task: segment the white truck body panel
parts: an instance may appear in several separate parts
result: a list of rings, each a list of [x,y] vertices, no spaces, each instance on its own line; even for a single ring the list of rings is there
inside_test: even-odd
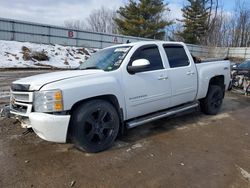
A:
[[[124,73],[123,79],[123,91],[125,95],[126,111],[126,119],[130,119],[145,114],[151,113],[155,111],[163,109],[170,106],[170,102],[171,92],[170,83],[168,79],[159,79],[162,77],[166,76],[166,70],[159,70],[155,71],[142,72],[134,75],[129,75],[128,73]]]
[[[85,77],[79,78],[81,77],[74,77],[76,78],[62,80],[58,82],[52,83],[48,85],[46,85],[40,90],[49,90],[57,88],[59,88],[62,90],[64,98],[64,106],[65,110],[70,110],[74,104],[85,99],[101,96],[106,95],[114,95],[117,99],[121,108],[125,110],[125,102],[123,97],[123,93],[121,91],[121,87],[120,78],[121,74],[119,70],[112,72],[107,73],[101,70],[97,70],[98,74],[90,75]]]
[[[209,82],[212,77],[219,75],[223,75],[225,80],[224,81],[225,86],[226,90],[228,89],[230,82],[231,79],[230,74],[230,63],[227,61],[215,61],[217,62],[212,62],[206,63],[196,64],[198,74],[199,82],[198,90],[196,99],[197,98],[198,99],[204,98],[206,96],[208,89]]]
[[[32,128],[37,135],[41,138],[48,141],[56,142],[61,143],[65,143],[67,134],[68,126],[70,120],[70,116],[68,115],[61,116],[59,115],[51,115],[49,114],[32,112],[31,114],[30,112],[29,118]]]
[[[41,74],[20,79],[20,80],[13,82],[15,85],[15,83],[22,84],[29,84],[30,86],[29,90],[34,91],[34,90],[38,90],[43,86],[46,84],[51,83],[58,81],[75,77],[82,76],[93,75],[100,71],[98,70],[89,70],[82,72],[84,71],[78,70],[70,71],[61,71],[43,74]]]
[[[111,95],[116,98],[123,113],[123,121],[125,121],[154,112],[201,99],[206,96],[211,78],[220,75],[224,77],[225,90],[228,88],[230,80],[230,66],[229,61],[211,62],[195,64],[192,57],[184,43],[172,42],[163,42],[159,41],[155,42],[150,41],[148,42],[142,42],[120,45],[117,46],[131,46],[131,49],[123,60],[119,68],[113,71],[93,70],[80,70],[64,71],[45,74],[30,77],[15,81],[13,84],[20,84],[29,85],[29,92],[38,91],[44,91],[58,89],[62,90],[64,112],[69,112],[74,105],[80,101],[89,99],[100,96]],[[31,126],[40,137],[46,140],[58,142],[66,142],[67,130],[70,119],[70,115],[57,115],[34,112],[30,106],[28,111],[25,116],[30,118]],[[135,74],[131,74],[126,70],[131,58],[138,48],[142,47],[145,45],[157,45],[163,65],[163,69],[141,72]],[[171,68],[167,55],[163,47],[164,44],[181,45],[184,49],[189,60],[189,65],[181,67]],[[11,113],[22,116],[23,114],[13,110]],[[33,102],[29,101],[29,106]]]

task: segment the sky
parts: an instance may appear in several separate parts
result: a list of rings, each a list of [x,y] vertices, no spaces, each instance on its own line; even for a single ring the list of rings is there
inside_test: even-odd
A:
[[[127,0],[65,0],[0,0],[0,17],[7,18],[16,19],[26,21],[42,23],[53,25],[63,26],[65,20],[82,20],[86,19],[91,12],[95,9],[101,8],[102,6],[113,9],[117,9],[125,4],[126,4]],[[186,4],[187,0],[166,0],[171,11],[170,15],[171,19],[181,18],[182,15],[181,8]],[[220,6],[223,6],[224,10],[230,12],[234,10],[235,0],[220,0]]]

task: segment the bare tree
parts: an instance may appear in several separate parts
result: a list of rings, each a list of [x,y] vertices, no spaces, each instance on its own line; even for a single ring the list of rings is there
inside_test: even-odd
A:
[[[112,9],[102,7],[102,8],[97,10],[93,10],[92,12],[87,19],[87,25],[88,23],[87,29],[91,31],[106,33],[110,33],[115,34],[118,32],[117,27],[117,26],[114,20],[117,16],[117,14],[115,10],[110,10]]]
[[[99,9],[93,10],[89,16],[84,20],[68,20],[64,21],[65,28],[66,27],[72,29],[85,30],[104,33],[114,34],[118,33],[117,26],[114,20],[117,16],[116,10],[109,9],[109,8],[102,7]]]
[[[229,42],[229,46],[238,47],[244,47],[249,46],[250,42],[250,36],[249,38],[250,32],[250,8],[248,5],[247,7],[246,1],[237,1],[235,10],[228,23],[229,30],[229,34],[228,38]]]
[[[245,0],[236,1],[236,8],[234,12],[230,14],[223,10],[223,8],[219,9],[218,0],[209,0],[210,6],[210,15],[208,20],[209,28],[204,45],[205,44],[211,46],[223,46],[244,47],[250,45],[250,8],[247,4]]]
[[[65,20],[64,22],[64,26],[71,29],[78,29],[76,30],[86,29],[86,25],[84,21],[80,20]]]
[[[212,20],[209,26],[209,29],[206,38],[206,43],[204,44],[211,46],[223,46],[226,41],[225,40],[226,36],[227,38],[229,34],[228,32],[229,26],[229,18],[227,14],[226,15],[223,9],[218,10],[217,8],[216,13],[212,18],[211,20]]]
[[[219,21],[221,17],[221,15],[218,16],[218,12],[219,2],[218,0],[205,0],[205,3],[207,7],[209,14],[208,13],[207,27],[208,29],[205,37],[204,38],[204,44],[207,45],[213,45],[213,43],[211,43],[211,39],[213,36],[213,35],[218,28]]]

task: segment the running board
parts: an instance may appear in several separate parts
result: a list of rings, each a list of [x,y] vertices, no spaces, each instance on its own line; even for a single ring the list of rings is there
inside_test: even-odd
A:
[[[164,111],[163,111],[146,116],[135,119],[127,122],[126,124],[128,129],[133,128],[140,125],[153,121],[166,117],[180,113],[185,111],[188,110],[192,109],[199,106],[199,103],[197,102],[193,102],[195,103],[191,103],[181,106],[177,107]]]

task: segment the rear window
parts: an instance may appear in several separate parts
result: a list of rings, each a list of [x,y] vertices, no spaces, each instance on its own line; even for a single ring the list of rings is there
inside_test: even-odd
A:
[[[169,62],[170,68],[173,68],[187,66],[190,64],[188,56],[187,56],[185,51],[183,47],[184,46],[176,45],[164,45],[164,49],[167,56]]]
[[[250,61],[247,61],[243,63],[238,66],[240,68],[250,68]]]

